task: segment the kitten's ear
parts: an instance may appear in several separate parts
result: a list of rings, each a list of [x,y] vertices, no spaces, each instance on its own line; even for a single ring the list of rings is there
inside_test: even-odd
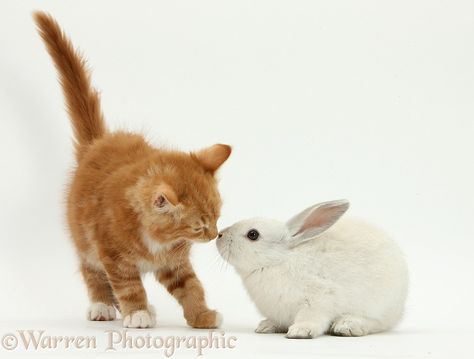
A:
[[[174,209],[177,204],[179,203],[178,198],[174,190],[168,184],[162,183],[158,188],[153,199],[153,206],[159,211],[163,213],[168,212]]]
[[[201,150],[195,153],[195,155],[200,164],[208,171],[213,173],[227,160],[231,153],[231,147],[227,145],[223,144],[216,144],[212,146]]]
[[[335,201],[325,202],[312,206],[290,219],[286,224],[291,236],[291,241],[295,245],[299,244],[311,239],[325,231],[329,228],[346,212],[349,207],[349,202],[346,200],[337,200]]]

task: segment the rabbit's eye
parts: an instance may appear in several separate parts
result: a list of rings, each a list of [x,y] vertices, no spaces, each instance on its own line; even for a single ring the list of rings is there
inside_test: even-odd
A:
[[[253,241],[257,240],[259,237],[259,232],[257,230],[253,229],[249,231],[248,230],[247,237],[247,238]]]

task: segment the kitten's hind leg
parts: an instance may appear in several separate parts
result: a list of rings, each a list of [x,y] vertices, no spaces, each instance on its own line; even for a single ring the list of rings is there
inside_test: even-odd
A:
[[[85,263],[82,263],[81,268],[81,272],[85,281],[88,291],[89,298],[91,303],[88,309],[87,315],[87,319],[93,321],[105,321],[114,320],[116,317],[116,312],[114,307],[115,301],[114,295],[106,274],[105,272],[91,267]]]

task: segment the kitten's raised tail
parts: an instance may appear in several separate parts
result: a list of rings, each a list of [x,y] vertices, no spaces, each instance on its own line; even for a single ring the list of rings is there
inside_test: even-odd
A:
[[[51,15],[43,12],[34,12],[33,16],[38,28],[39,33],[42,38],[58,72],[59,78],[65,98],[68,112],[73,126],[77,154],[80,157],[81,148],[104,135],[106,131],[106,127],[101,110],[99,93],[91,86],[90,75],[85,60],[74,48],[72,44]]]

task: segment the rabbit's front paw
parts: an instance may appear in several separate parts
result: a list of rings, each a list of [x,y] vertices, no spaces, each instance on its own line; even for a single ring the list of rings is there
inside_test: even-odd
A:
[[[266,333],[264,334],[273,333],[278,333],[285,332],[282,329],[277,326],[274,322],[269,319],[265,319],[260,322],[258,326],[255,330],[256,333]]]
[[[309,326],[302,324],[294,324],[290,326],[286,335],[286,338],[293,339],[309,339],[313,338],[312,332],[312,328]]]

